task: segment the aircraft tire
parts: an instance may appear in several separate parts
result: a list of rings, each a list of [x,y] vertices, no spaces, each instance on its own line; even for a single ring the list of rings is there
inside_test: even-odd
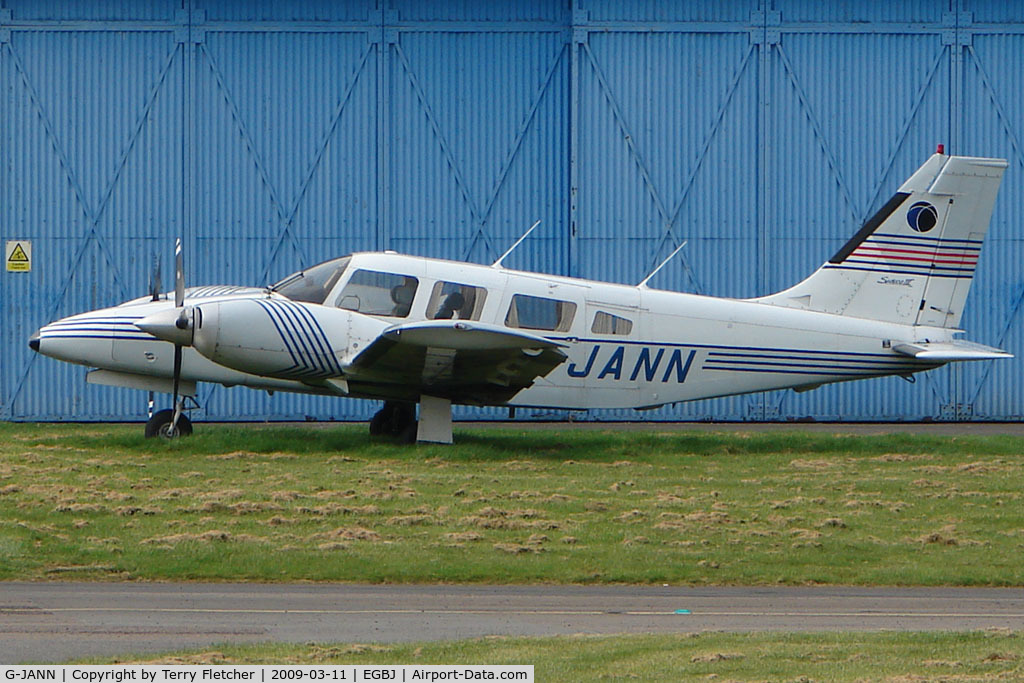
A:
[[[413,420],[405,426],[405,427],[398,436],[400,443],[405,444],[415,444],[417,440],[418,428],[418,420]]]
[[[402,403],[396,403],[394,406],[388,433],[404,441],[407,432],[411,427],[415,433],[416,423],[416,413],[414,404]]]
[[[371,419],[369,426],[370,436],[377,436],[385,435],[389,436],[395,436],[401,432],[401,426],[400,422],[403,414],[402,405],[396,402],[386,400],[381,409],[377,411]]]
[[[383,407],[374,414],[369,423],[369,432],[371,436],[387,436],[403,438],[410,424],[415,425],[416,421],[415,406],[407,403],[394,401],[386,401]]]
[[[169,409],[164,409],[154,414],[147,423],[145,427],[145,438],[160,437],[166,439],[172,439],[182,436],[188,436],[192,434],[193,430],[191,422],[183,413],[179,418],[177,428],[172,431],[171,424],[175,410]]]
[[[371,436],[379,436],[385,434],[387,429],[387,424],[390,418],[390,406],[386,402],[385,405],[373,415],[369,423],[369,432]]]

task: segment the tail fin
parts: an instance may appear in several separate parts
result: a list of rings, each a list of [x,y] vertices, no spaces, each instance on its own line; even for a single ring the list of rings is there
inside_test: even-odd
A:
[[[954,328],[959,324],[1006,163],[1003,159],[948,156],[937,152],[901,186],[896,194],[830,259],[804,281],[782,292],[754,300],[762,303],[904,324]]]

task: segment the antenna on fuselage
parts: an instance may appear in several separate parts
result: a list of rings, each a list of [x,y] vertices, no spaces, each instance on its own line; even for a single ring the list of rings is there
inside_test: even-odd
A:
[[[502,262],[511,252],[515,250],[518,245],[524,241],[535,228],[539,226],[542,220],[538,219],[512,246],[493,263],[491,267],[496,268],[502,268]]]
[[[159,297],[161,293],[161,270],[160,261],[157,255],[154,252],[153,257],[153,269],[150,278],[150,287],[151,301],[159,301]]]
[[[687,242],[685,239],[679,246],[650,273],[636,286],[639,288],[646,288],[649,281],[674,257],[686,246]]]

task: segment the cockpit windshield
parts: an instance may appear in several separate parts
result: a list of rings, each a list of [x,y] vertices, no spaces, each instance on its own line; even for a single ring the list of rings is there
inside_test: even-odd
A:
[[[351,259],[350,255],[318,264],[307,269],[293,274],[273,285],[270,289],[292,300],[317,304],[323,304],[326,298],[344,272]]]

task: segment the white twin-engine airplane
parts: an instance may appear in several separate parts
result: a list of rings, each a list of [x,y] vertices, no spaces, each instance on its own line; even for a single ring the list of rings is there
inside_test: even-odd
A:
[[[175,293],[140,298],[113,307],[64,318],[41,328],[28,343],[43,355],[96,368],[86,378],[91,382],[174,394],[174,408],[160,411],[147,423],[147,435],[175,436],[191,432],[182,396],[196,396],[196,382],[383,400],[385,405],[370,422],[371,434],[395,434],[409,440],[451,443],[451,404],[569,409],[608,408],[646,409],[682,401],[786,388],[805,390],[833,382],[891,375],[909,376],[954,361],[1009,358],[1009,353],[955,338],[1006,161],[945,155],[940,148],[834,256],[801,283],[771,296],[739,300],[655,290],[642,283],[630,286],[504,269],[501,262],[516,245],[491,266],[385,253],[357,253],[313,266],[266,288],[221,286],[184,289],[179,242]]]

